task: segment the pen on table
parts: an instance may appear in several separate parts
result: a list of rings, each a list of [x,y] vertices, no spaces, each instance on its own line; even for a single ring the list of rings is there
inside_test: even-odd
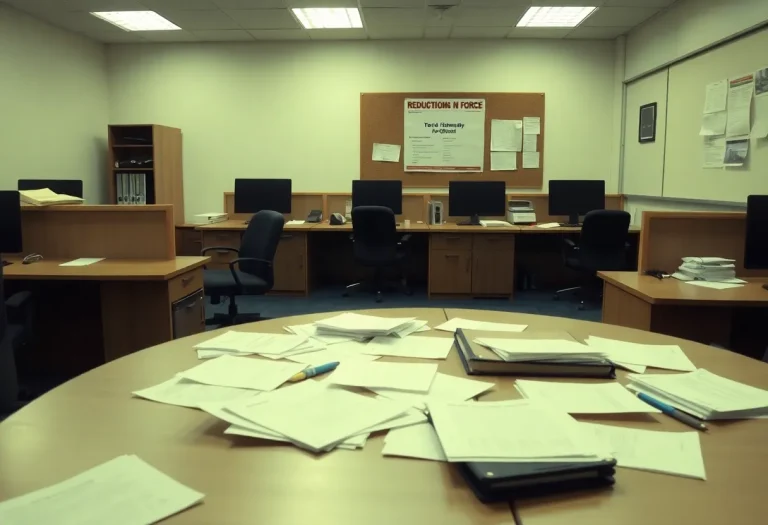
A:
[[[291,382],[297,382],[309,378],[334,370],[339,364],[339,362],[331,362],[325,364],[314,367],[308,368],[303,371],[298,373],[291,377],[288,381]]]
[[[642,392],[637,393],[638,398],[652,406],[660,410],[665,414],[689,426],[698,430],[706,431],[707,427],[699,420],[694,417],[687,414]]]

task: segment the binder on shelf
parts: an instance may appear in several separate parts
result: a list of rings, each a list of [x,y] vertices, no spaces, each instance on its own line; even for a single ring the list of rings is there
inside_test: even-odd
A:
[[[123,192],[123,173],[116,173],[116,201],[118,205],[124,205],[123,197],[124,193]]]
[[[139,181],[139,204],[143,205],[147,205],[146,196],[146,173],[138,173]]]

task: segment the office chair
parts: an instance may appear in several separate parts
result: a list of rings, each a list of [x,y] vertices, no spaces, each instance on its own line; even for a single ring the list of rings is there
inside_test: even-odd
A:
[[[238,253],[237,258],[230,262],[228,270],[204,269],[204,295],[211,296],[211,304],[219,304],[222,296],[229,296],[228,314],[216,314],[211,318],[206,320],[206,325],[216,324],[224,326],[257,321],[262,319],[259,314],[239,314],[235,298],[239,295],[263,295],[273,287],[274,281],[273,263],[278,244],[282,234],[284,223],[284,216],[276,211],[262,210],[252,217],[242,238],[240,249],[222,246],[205,247],[201,252],[201,256],[212,250],[220,251],[224,250]]]
[[[578,246],[572,239],[564,238],[563,259],[566,267],[585,273],[594,278],[597,271],[618,271],[627,269],[628,233],[630,222],[630,214],[626,212],[617,210],[596,210],[586,213],[581,231]],[[559,299],[560,295],[568,292],[581,291],[586,286],[579,286],[558,290],[555,294],[555,299]],[[583,299],[579,306],[580,311],[586,307]]]
[[[353,252],[355,260],[362,265],[374,268],[373,282],[359,282],[347,286],[343,295],[347,297],[351,290],[360,289],[368,284],[372,285],[376,295],[376,302],[381,302],[383,298],[382,293],[384,286],[384,268],[393,267],[399,271],[401,289],[408,295],[411,295],[402,265],[407,256],[407,244],[411,237],[409,233],[399,238],[396,228],[395,214],[390,208],[379,206],[359,206],[352,209],[353,243]]]
[[[13,412],[22,406],[19,396],[19,380],[16,365],[16,354],[26,342],[31,330],[31,292],[18,292],[5,301],[3,293],[3,286],[2,267],[0,267],[0,416],[7,415]]]

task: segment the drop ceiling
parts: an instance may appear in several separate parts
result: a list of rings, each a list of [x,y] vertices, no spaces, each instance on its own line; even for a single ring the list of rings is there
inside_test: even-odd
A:
[[[106,43],[194,42],[283,40],[394,39],[496,39],[511,38],[614,39],[670,6],[676,0],[553,0],[544,2],[529,0],[0,0],[0,1],[52,24]],[[586,5],[600,7],[577,28],[515,28],[517,22],[531,5]],[[326,30],[303,30],[289,9],[297,7],[360,7],[364,29]],[[182,31],[126,32],[89,14],[93,11],[118,11],[123,10],[154,10],[181,27]],[[434,6],[452,6],[444,12]]]

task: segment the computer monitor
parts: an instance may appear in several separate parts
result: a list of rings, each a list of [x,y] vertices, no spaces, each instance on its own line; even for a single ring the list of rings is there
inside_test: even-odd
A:
[[[18,190],[34,190],[47,188],[58,194],[63,194],[83,198],[83,180],[65,180],[43,179],[19,179],[17,186]]]
[[[291,179],[235,179],[234,208],[235,213],[245,213],[254,214],[263,210],[272,210],[281,213],[291,213],[291,203],[292,183]]]
[[[360,206],[382,206],[392,209],[393,213],[397,215],[402,213],[402,180],[353,180],[352,185],[352,204],[353,208]]]
[[[768,269],[768,195],[749,195],[747,201],[746,232],[745,239],[744,268],[749,269]],[[762,287],[768,289],[768,283]]]
[[[549,215],[565,215],[569,217],[567,226],[579,226],[579,217],[584,215],[593,210],[600,210],[605,208],[605,182],[601,180],[550,180],[549,185]]]
[[[448,212],[450,216],[470,216],[470,220],[457,223],[461,225],[480,225],[480,216],[506,216],[507,208],[505,191],[506,185],[504,181],[449,181],[449,201]]]
[[[22,251],[21,211],[19,191],[0,191],[0,254],[5,253],[17,253]]]

